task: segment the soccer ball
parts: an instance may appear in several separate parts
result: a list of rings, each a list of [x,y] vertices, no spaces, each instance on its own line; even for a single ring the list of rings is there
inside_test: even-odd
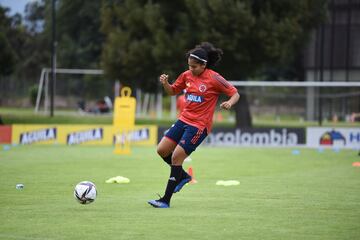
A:
[[[97,191],[95,186],[94,183],[93,183],[89,181],[82,181],[75,186],[74,192],[74,196],[77,201],[82,204],[87,204],[91,203],[96,199],[97,195]]]

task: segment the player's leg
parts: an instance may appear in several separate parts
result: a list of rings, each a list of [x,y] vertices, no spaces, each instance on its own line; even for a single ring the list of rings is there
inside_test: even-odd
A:
[[[184,133],[179,141],[178,140],[179,144],[175,148],[172,157],[171,171],[167,186],[165,192],[164,196],[158,200],[152,200],[148,202],[150,204],[155,207],[162,208],[168,208],[170,205],[170,201],[173,193],[179,191],[187,182],[191,181],[191,177],[183,170],[182,165],[186,157],[188,157],[205,138],[207,135],[206,130],[200,130],[195,127],[182,123],[183,125]]]
[[[158,145],[157,150],[157,152],[163,159],[167,164],[171,165],[171,162],[172,154],[176,146],[180,140],[184,132],[184,124],[183,122],[178,120],[167,130],[164,136]]]
[[[176,145],[176,143],[171,140],[167,139],[169,138],[164,137],[159,144],[158,147],[157,151],[158,153],[167,164],[171,167],[172,163],[173,151],[175,149]],[[182,175],[187,175],[186,171],[183,168],[182,171]]]
[[[171,162],[172,154],[177,144],[178,143],[169,138],[165,137],[163,137],[157,147],[157,152],[162,159],[168,164],[171,165]]]
[[[183,173],[184,171],[182,167],[182,164],[187,156],[188,156],[182,146],[177,145],[173,153],[172,160],[171,170],[169,179],[166,188],[164,196],[159,200],[170,205],[170,201],[172,196],[175,191],[175,189],[177,186],[181,181],[183,177]],[[186,172],[184,173],[188,175]]]
[[[179,142],[179,146],[181,146],[184,150],[186,155],[184,159],[180,154],[180,159],[173,158],[173,164],[177,165],[181,164],[182,165],[185,159],[190,156],[191,153],[196,150],[196,149],[206,137],[207,135],[207,131],[206,129],[202,130],[192,126],[188,125],[187,124],[185,132],[182,138]],[[174,193],[179,192],[186,184],[192,180],[192,177],[186,172],[182,174],[180,181],[177,185],[174,190]]]
[[[173,173],[171,160],[172,158],[173,152],[182,136],[184,132],[185,127],[184,129],[185,124],[181,121],[177,121],[166,133],[158,145],[157,150],[157,152],[163,159],[171,168],[171,170],[170,177]],[[161,197],[159,200],[152,200],[148,201],[148,203],[155,207],[160,208],[168,208],[170,203],[163,201]]]
[[[157,153],[161,156],[165,163],[166,162],[170,167],[172,164],[172,155],[174,150],[176,146],[179,142],[184,133],[186,125],[186,124],[181,121],[177,121],[166,133],[158,145],[157,149]],[[182,174],[186,174],[187,173],[183,170],[182,169]]]
[[[179,143],[176,147],[173,153],[172,159],[171,172],[166,189],[164,196],[158,201],[165,203],[169,206],[171,198],[174,192],[180,191],[183,186],[190,181],[191,181],[191,177],[187,173],[183,174],[183,170],[182,165],[184,161],[199,145],[203,141],[207,135],[206,130],[204,131],[189,125],[185,125],[185,131]]]
[[[158,200],[151,200],[147,202],[154,207],[159,208],[169,208],[170,206],[170,200],[173,194],[174,190],[179,183],[180,181],[183,169],[182,168],[182,163],[187,156],[187,155],[182,147],[178,145],[175,149],[173,155],[173,160],[175,164],[175,161],[177,165],[172,164],[171,167],[170,177],[169,177],[164,196],[162,197]]]

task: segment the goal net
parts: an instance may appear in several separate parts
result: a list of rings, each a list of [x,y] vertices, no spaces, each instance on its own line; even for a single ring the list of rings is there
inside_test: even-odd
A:
[[[108,111],[112,104],[111,98],[114,96],[113,82],[105,79],[102,70],[94,69],[56,69],[56,76],[54,96],[54,107],[58,110],[64,109],[71,110],[75,110],[92,113],[100,113]],[[50,106],[50,81],[51,69],[43,68],[39,81],[38,91],[35,108],[35,112],[41,112],[48,113]]]
[[[360,82],[299,82],[281,81],[277,82],[273,81],[231,81],[231,83],[239,89],[240,96],[245,94],[249,105],[252,116],[254,120],[284,121],[291,120],[291,121],[298,120],[299,122],[306,121],[337,121],[344,121],[349,122],[353,121],[354,113],[360,113]]]
[[[304,82],[278,81],[230,81],[238,90],[240,94],[246,97],[254,122],[261,121],[269,122],[280,121],[286,122],[288,120],[292,122],[313,121],[343,121],[350,122],[360,118],[360,82],[355,81],[343,82],[331,82],[327,81],[321,82],[308,81]],[[102,70],[94,69],[56,69],[56,78],[54,100],[54,104],[57,111],[64,109],[70,109],[82,112],[101,113],[101,106],[106,106],[111,108],[113,96],[118,96],[120,85],[105,79]],[[167,112],[170,118],[176,118],[176,96],[171,97],[171,105],[168,104],[170,98],[165,94],[150,94],[144,93],[139,89],[134,89],[137,100],[136,117],[144,117],[163,118],[162,112]],[[41,72],[36,103],[35,112],[43,112],[48,113],[50,108],[50,96],[49,86],[51,69],[45,68]],[[228,113],[217,109],[223,116],[215,114],[215,121],[220,120],[234,121],[234,111]],[[218,101],[224,101],[227,97],[223,96]]]
[[[58,111],[62,109],[70,109],[77,110],[81,113],[103,113],[107,111],[107,108],[112,109],[114,96],[119,96],[120,88],[121,87],[119,81],[112,81],[104,78],[103,70],[97,69],[56,69],[56,77],[54,97],[54,107]],[[161,92],[157,93],[150,93],[144,92],[139,89],[134,89],[134,94],[137,100],[136,111],[136,116],[145,118],[150,117],[162,118],[163,101]],[[48,113],[50,108],[50,83],[51,69],[45,67],[41,73],[39,82],[35,108],[35,113]],[[171,111],[176,112],[174,108]],[[175,117],[175,113],[172,115]]]

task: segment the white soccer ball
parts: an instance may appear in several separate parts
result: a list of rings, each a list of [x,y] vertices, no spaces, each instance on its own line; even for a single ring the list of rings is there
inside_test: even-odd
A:
[[[82,181],[75,186],[74,192],[74,196],[77,201],[82,204],[87,204],[91,203],[95,200],[97,196],[97,192],[95,184],[89,181]]]

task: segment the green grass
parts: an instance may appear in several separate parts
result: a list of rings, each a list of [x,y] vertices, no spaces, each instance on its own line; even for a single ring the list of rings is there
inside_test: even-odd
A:
[[[156,193],[163,193],[170,169],[157,156],[154,148],[134,148],[132,156],[123,156],[113,155],[111,147],[89,147],[81,146],[71,147],[51,145],[52,146],[17,146],[5,151],[0,145],[0,239],[29,239],[33,240],[54,239],[102,239],[106,240],[127,239],[250,239],[360,239],[360,168],[353,167],[352,163],[360,160],[356,151],[345,150],[338,152],[326,150],[322,153],[309,149],[300,149],[300,155],[292,155],[292,148],[273,149],[267,148],[215,148],[201,147],[192,155],[193,161],[185,164],[186,169],[191,163],[198,183],[185,186],[181,192],[174,195],[170,209],[156,209],[149,206],[147,200],[157,198]],[[96,184],[99,194],[95,202],[89,205],[82,205],[76,202],[72,192],[75,184],[83,180],[91,180]],[[105,180],[118,174],[132,179],[129,184],[106,184]],[[241,185],[224,187],[215,185],[217,180],[239,180]],[[22,190],[15,190],[16,183],[23,183],[26,187]]]
[[[77,111],[71,110],[56,110],[54,116],[52,117],[43,113],[39,114],[34,113],[34,108],[8,108],[0,107],[0,116],[4,124],[112,124],[113,118],[112,114],[98,115],[89,114],[85,115],[81,115]],[[318,122],[314,121],[300,121],[292,116],[285,116],[281,119],[277,119],[273,116],[264,115],[262,116],[253,116],[253,127],[301,127],[318,126]],[[136,120],[136,124],[153,124],[167,127],[173,124],[175,120],[170,118],[168,112],[164,112],[163,119],[156,119],[156,115],[154,112],[147,117],[137,118]],[[323,122],[322,126],[327,127],[360,127],[360,122],[353,123],[345,122],[339,122],[335,123],[331,122]],[[214,122],[214,127],[234,128],[235,124],[233,119],[232,121]],[[221,111],[226,120],[229,116],[229,112]]]

